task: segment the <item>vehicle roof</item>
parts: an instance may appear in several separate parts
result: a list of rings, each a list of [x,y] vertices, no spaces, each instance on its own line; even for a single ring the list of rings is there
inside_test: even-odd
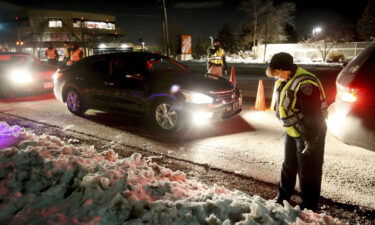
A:
[[[162,55],[157,53],[147,52],[116,52],[114,53],[109,53],[101,54],[99,55],[114,56],[139,56],[144,57],[148,56],[146,57],[153,56],[159,56],[166,57]]]
[[[0,52],[0,55],[25,55],[32,56],[30,54],[21,52]]]

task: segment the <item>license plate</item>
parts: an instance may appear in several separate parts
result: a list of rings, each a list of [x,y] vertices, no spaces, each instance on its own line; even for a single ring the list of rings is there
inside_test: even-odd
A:
[[[49,88],[53,88],[53,82],[45,82],[44,84],[43,82],[43,86],[45,89]]]

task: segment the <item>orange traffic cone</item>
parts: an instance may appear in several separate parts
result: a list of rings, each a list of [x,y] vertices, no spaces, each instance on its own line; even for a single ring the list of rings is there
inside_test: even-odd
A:
[[[232,66],[231,68],[230,81],[232,84],[236,85],[236,76],[234,67]]]
[[[264,93],[264,89],[263,80],[259,80],[259,82],[257,94],[255,105],[255,109],[258,110],[266,110],[265,97]]]

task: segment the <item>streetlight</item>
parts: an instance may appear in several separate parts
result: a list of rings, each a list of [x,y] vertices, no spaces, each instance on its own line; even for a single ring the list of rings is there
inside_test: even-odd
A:
[[[322,32],[322,28],[320,27],[315,27],[312,32],[313,35],[316,35]]]

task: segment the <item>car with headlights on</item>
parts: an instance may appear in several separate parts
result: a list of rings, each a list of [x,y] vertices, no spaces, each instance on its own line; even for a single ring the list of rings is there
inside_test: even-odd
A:
[[[337,93],[335,101],[328,109],[328,117],[327,122],[329,131],[345,143],[361,147],[375,151],[375,66],[375,41],[374,41],[356,57],[349,62],[338,75],[336,82]]]
[[[56,72],[57,68],[40,61],[35,57],[31,55],[25,53],[13,52],[4,52],[0,54],[0,98],[8,98],[24,94],[35,93],[43,91],[48,91],[52,92],[53,86],[53,82],[52,75]]]
[[[146,52],[124,52],[90,56],[80,61],[68,68],[58,70],[54,76],[54,93],[57,99],[65,103],[69,111],[76,115],[83,115],[87,109],[95,109],[118,112],[147,118],[159,131],[172,132],[181,127],[191,124],[201,125],[231,118],[239,114],[242,110],[242,95],[239,89],[226,79],[212,74],[192,71],[186,66],[168,57]]]

